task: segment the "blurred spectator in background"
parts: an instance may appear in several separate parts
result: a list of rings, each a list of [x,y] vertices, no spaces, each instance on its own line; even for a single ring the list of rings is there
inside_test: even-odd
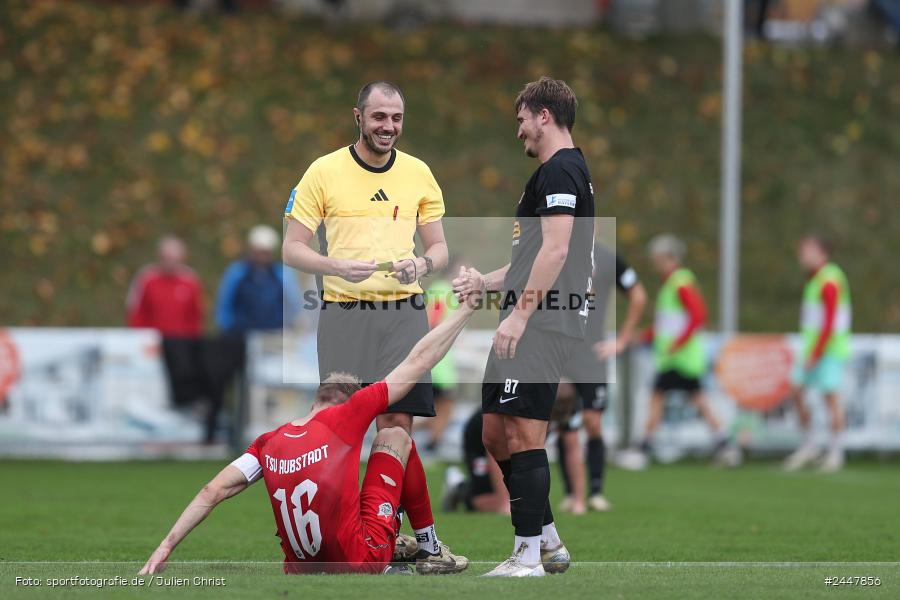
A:
[[[257,225],[250,230],[247,240],[247,251],[244,257],[232,263],[225,272],[220,285],[216,310],[216,318],[220,330],[228,334],[243,335],[249,331],[268,330],[280,330],[285,323],[286,312],[289,323],[299,308],[299,290],[291,275],[287,275],[281,262],[276,260],[275,252],[281,245],[280,237],[274,229],[266,225]]]
[[[786,470],[798,470],[819,458],[821,451],[813,442],[810,429],[811,417],[804,400],[804,390],[815,389],[822,393],[829,412],[830,438],[827,451],[821,464],[822,471],[831,472],[840,470],[845,462],[841,437],[844,427],[844,414],[838,396],[845,364],[849,355],[850,331],[852,312],[849,284],[843,271],[830,260],[831,250],[829,242],[819,235],[809,234],[800,241],[797,252],[799,264],[809,273],[803,293],[801,309],[801,349],[792,375],[793,397],[804,439],[801,447],[788,457],[785,463]]]
[[[286,319],[290,322],[299,309],[299,290],[291,272],[285,270],[280,260],[276,260],[275,251],[280,248],[281,240],[275,229],[266,225],[256,225],[248,232],[246,256],[228,265],[220,283],[216,308],[216,320],[222,335],[212,341],[207,360],[211,394],[206,426],[206,441],[211,442],[215,439],[219,418],[224,402],[227,386],[233,381],[235,376],[243,373],[246,357],[246,334],[255,331],[281,331]]]
[[[179,238],[170,235],[162,238],[157,246],[158,262],[141,269],[133,280],[128,293],[127,304],[127,320],[130,327],[153,328],[161,332],[163,355],[171,391],[175,405],[183,408],[200,399],[208,397],[208,387],[204,369],[200,336],[203,328],[204,314],[202,285],[194,271],[186,265],[187,253],[185,244]]]
[[[163,336],[176,337],[198,337],[202,331],[204,318],[202,285],[195,272],[186,265],[187,252],[184,243],[176,236],[166,236],[159,241],[157,249],[158,262],[142,269],[133,280],[128,293],[127,306],[129,327],[156,328]]]
[[[729,448],[728,441],[702,390],[701,382],[708,369],[706,351],[701,332],[707,316],[707,310],[693,273],[683,266],[685,244],[673,235],[663,234],[651,239],[649,251],[653,266],[663,282],[657,296],[654,324],[645,337],[653,342],[657,375],[654,384],[644,438],[638,451],[624,454],[620,463],[627,468],[646,468],[652,451],[652,437],[662,420],[667,396],[672,392],[687,392],[692,403],[714,434],[714,454],[718,460],[727,461]]]
[[[468,511],[510,514],[510,504],[509,497],[502,473],[497,463],[487,452],[482,439],[483,415],[479,407],[468,420],[464,428],[463,439],[465,474],[455,465],[448,468],[445,474],[445,481],[442,500],[442,510],[447,511],[455,511],[461,502]]]

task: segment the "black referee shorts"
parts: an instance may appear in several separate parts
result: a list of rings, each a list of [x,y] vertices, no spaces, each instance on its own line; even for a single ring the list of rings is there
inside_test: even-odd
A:
[[[515,359],[499,359],[492,350],[489,355],[482,387],[482,408],[484,413],[494,413],[546,421],[550,420],[564,363],[580,340],[558,333],[526,328],[525,332],[517,345]]]
[[[366,384],[381,380],[406,358],[412,348],[429,330],[423,294],[393,301],[323,302],[320,312],[317,335],[317,348],[320,380],[324,380],[330,372],[340,371],[353,374]],[[435,417],[433,392],[430,373],[426,373],[403,399],[389,407],[385,412]]]

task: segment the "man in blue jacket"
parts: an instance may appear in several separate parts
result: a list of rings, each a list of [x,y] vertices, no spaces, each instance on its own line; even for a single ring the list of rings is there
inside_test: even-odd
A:
[[[247,240],[247,251],[244,257],[229,265],[221,279],[216,306],[216,320],[222,335],[209,341],[206,353],[206,365],[210,386],[209,411],[207,415],[205,439],[209,443],[215,441],[219,427],[219,417],[227,388],[235,375],[242,372],[245,364],[245,336],[252,331],[276,331],[290,325],[299,312],[300,300],[299,288],[292,272],[284,269],[282,263],[276,257],[276,251],[280,246],[280,237],[274,229],[265,225],[257,225],[250,230]]]
[[[266,225],[257,225],[250,230],[248,237],[248,250],[244,257],[232,263],[225,272],[220,285],[216,309],[216,317],[219,328],[225,333],[242,335],[252,330],[278,330],[293,320],[299,305],[299,291],[291,273],[285,271],[281,262],[275,260],[275,251],[280,245],[280,237],[274,229]]]

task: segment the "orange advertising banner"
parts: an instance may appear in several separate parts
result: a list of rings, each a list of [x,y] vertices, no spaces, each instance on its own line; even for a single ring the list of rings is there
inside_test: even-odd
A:
[[[759,335],[732,337],[723,347],[716,364],[716,374],[722,387],[737,403],[743,409],[765,412],[774,408],[787,398],[791,388],[790,379],[793,357],[788,338],[780,335],[765,336]]]

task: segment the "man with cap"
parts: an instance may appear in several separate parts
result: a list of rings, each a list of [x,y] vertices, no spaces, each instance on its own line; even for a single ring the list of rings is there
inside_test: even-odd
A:
[[[220,284],[216,308],[216,318],[219,328],[227,334],[241,335],[254,330],[280,330],[285,323],[285,317],[290,321],[295,309],[299,305],[298,290],[280,261],[275,259],[275,253],[280,244],[280,236],[271,226],[257,225],[250,230],[247,240],[247,251],[245,256],[232,263],[226,270]]]

